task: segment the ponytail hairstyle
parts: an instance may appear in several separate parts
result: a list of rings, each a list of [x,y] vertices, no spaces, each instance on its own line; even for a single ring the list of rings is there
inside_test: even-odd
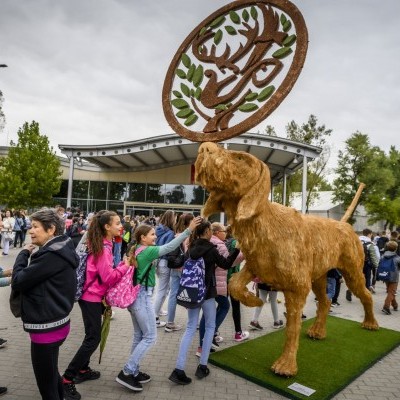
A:
[[[185,213],[180,215],[174,229],[175,233],[181,233],[189,226],[191,221],[194,219],[194,215],[190,213]]]
[[[90,248],[91,253],[95,256],[97,256],[101,254],[103,250],[103,240],[106,236],[107,232],[104,225],[111,225],[113,217],[118,216],[118,214],[113,211],[103,210],[94,215],[88,230],[88,241]]]
[[[152,225],[144,224],[140,224],[135,230],[133,234],[133,241],[134,245],[132,245],[128,251],[128,255],[129,265],[131,265],[137,267],[137,261],[135,253],[136,250],[140,244],[142,236],[146,236],[154,227]]]
[[[203,219],[202,221],[195,229],[191,234],[189,238],[188,248],[190,249],[191,247],[193,242],[198,239],[205,234],[205,233],[207,229],[211,229],[211,223],[208,221]]]

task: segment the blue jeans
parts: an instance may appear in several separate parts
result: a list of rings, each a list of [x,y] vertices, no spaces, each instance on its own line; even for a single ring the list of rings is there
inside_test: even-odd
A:
[[[179,289],[180,283],[181,273],[181,269],[171,269],[170,276],[170,290],[168,304],[168,322],[174,322],[175,318],[177,301],[176,298]]]
[[[156,341],[156,322],[152,298],[153,288],[149,287],[146,291],[146,286],[141,286],[139,293],[135,301],[128,309],[131,314],[132,321],[134,329],[133,339],[130,356],[123,369],[126,374],[130,374],[137,375],[139,372],[140,362],[150,348]]]
[[[205,301],[200,308],[188,309],[188,320],[186,329],[181,340],[176,366],[177,369],[184,370],[186,362],[188,350],[196,333],[200,310],[201,308],[203,311],[203,315],[205,318],[205,332],[200,360],[200,364],[207,365],[209,355],[215,330],[216,313],[215,302],[213,298],[212,298]]]
[[[335,294],[336,284],[336,279],[331,277],[327,277],[327,289],[326,287],[327,292],[327,296],[330,301],[331,301]]]
[[[213,333],[217,332],[220,326],[224,320],[229,311],[230,305],[228,297],[220,295],[216,295],[218,296],[214,299],[218,303],[216,311],[215,332]],[[203,315],[200,322],[199,329],[199,333],[200,339],[199,343],[200,347],[203,347],[203,339],[205,335],[205,326],[204,313]]]

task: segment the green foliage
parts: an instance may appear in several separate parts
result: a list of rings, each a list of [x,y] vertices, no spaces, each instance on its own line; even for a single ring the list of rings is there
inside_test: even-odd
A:
[[[323,190],[329,190],[330,186],[326,179],[326,168],[330,154],[330,148],[327,143],[327,139],[331,134],[332,130],[325,127],[325,125],[318,125],[318,121],[316,116],[310,115],[308,121],[300,126],[295,121],[291,121],[286,127],[286,137],[291,140],[323,148],[320,157],[308,164],[307,173],[307,187],[306,208],[308,209],[312,202],[317,196],[317,192]],[[299,170],[290,177],[287,184],[287,195],[286,204],[289,204],[289,200],[293,192],[301,192],[302,188],[302,170]],[[279,184],[274,191],[275,201],[282,202],[283,188],[283,184]]]
[[[400,179],[399,169],[400,161],[399,153],[392,147],[389,157],[378,147],[370,145],[368,136],[359,132],[355,132],[346,142],[346,147],[344,151],[339,151],[338,160],[338,166],[335,171],[338,176],[334,182],[334,199],[343,202],[346,208],[349,204],[354,196],[360,182],[366,183],[366,187],[363,192],[360,201],[366,208],[371,217],[369,221],[372,223],[381,220],[386,220],[386,225],[393,226],[400,223],[399,187]]]
[[[47,136],[40,134],[38,122],[32,121],[31,125],[26,122],[18,131],[18,143],[9,148],[8,156],[0,159],[0,203],[5,204],[11,208],[22,208],[43,206],[50,205],[52,200],[52,196],[60,191],[61,178],[60,162],[50,146]]]

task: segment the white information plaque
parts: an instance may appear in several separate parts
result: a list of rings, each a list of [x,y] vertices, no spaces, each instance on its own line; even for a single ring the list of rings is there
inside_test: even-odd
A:
[[[314,392],[315,394],[315,390],[300,384],[295,382],[296,383],[294,383],[287,387],[292,390],[302,394],[306,396],[311,396]]]

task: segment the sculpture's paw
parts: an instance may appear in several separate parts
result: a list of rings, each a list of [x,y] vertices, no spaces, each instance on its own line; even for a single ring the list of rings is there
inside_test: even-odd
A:
[[[314,325],[310,327],[307,333],[310,338],[315,339],[324,339],[326,336],[326,331],[325,327],[321,327],[315,324]]]
[[[282,355],[279,359],[275,361],[271,368],[274,373],[282,376],[289,377],[293,376],[297,374],[297,364],[295,359],[291,359],[287,358]]]
[[[379,328],[378,322],[377,322],[374,317],[372,320],[369,320],[365,319],[362,324],[362,328],[370,330],[378,330]]]
[[[247,306],[250,307],[256,307],[261,306],[264,304],[262,300],[251,292],[248,291],[244,293],[244,295],[242,303]]]

